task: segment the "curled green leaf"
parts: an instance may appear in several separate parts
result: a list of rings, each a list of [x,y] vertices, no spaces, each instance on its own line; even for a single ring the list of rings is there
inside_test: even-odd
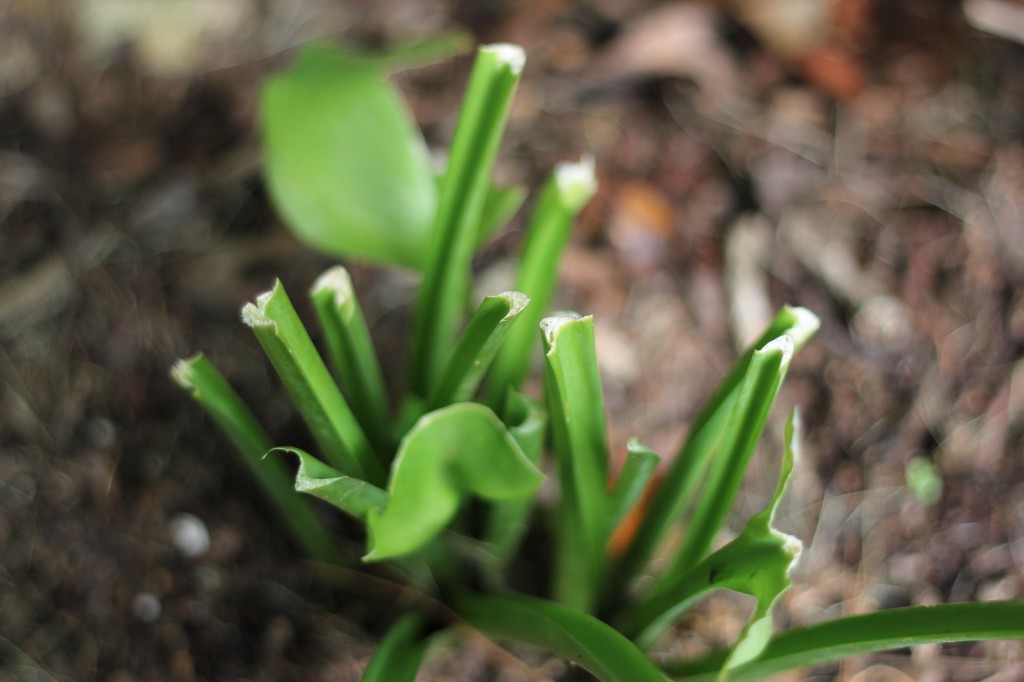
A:
[[[404,438],[392,467],[388,488],[390,499],[386,507],[369,511],[370,551],[364,560],[375,561],[403,556],[419,550],[445,528],[455,514],[462,500],[472,494],[491,501],[513,500],[536,492],[544,476],[526,457],[503,423],[485,406],[473,403],[460,403],[425,414]]]
[[[286,446],[275,448],[270,452],[286,452],[296,455],[299,461],[299,465],[294,482],[294,490],[320,498],[357,519],[365,521],[371,509],[385,507],[389,498],[385,491],[359,479],[344,475],[300,448]]]

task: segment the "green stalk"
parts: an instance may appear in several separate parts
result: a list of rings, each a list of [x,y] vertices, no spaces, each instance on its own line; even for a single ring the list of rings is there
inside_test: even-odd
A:
[[[533,212],[524,242],[515,289],[530,297],[533,305],[522,315],[522,322],[511,330],[495,361],[487,383],[486,402],[493,406],[502,406],[508,388],[517,388],[529,371],[536,344],[536,329],[551,304],[559,270],[558,266],[570,236],[576,217],[596,191],[597,186],[592,157],[584,157],[579,163],[560,163],[543,188]]]
[[[703,559],[711,545],[715,535],[726,517],[739,488],[771,408],[794,352],[794,344],[788,336],[782,336],[754,352],[729,420],[729,426],[711,469],[708,480],[689,519],[685,540],[664,572],[663,579],[671,580],[672,576],[687,571]]]
[[[306,555],[318,561],[333,562],[338,558],[331,537],[309,505],[292,491],[292,476],[285,464],[277,458],[264,459],[264,455],[273,447],[269,438],[255,417],[223,376],[205,356],[199,354],[187,359],[179,360],[171,370],[172,378],[202,406],[234,446],[243,463],[258,483]]]
[[[486,563],[486,576],[491,586],[496,589],[502,586],[504,569],[518,548],[525,533],[534,504],[534,498],[530,496],[522,499],[491,504],[482,540],[491,548],[489,559]],[[530,462],[539,466],[541,460],[547,423],[547,416],[541,404],[515,391],[510,391],[506,401],[504,420],[510,433]]]
[[[798,350],[815,332],[819,325],[818,317],[806,309],[785,306],[778,313],[760,338],[747,349],[699,412],[691,427],[684,443],[654,495],[650,505],[633,541],[618,565],[618,583],[626,583],[638,574],[645,566],[669,527],[679,519],[712,456],[717,451],[732,412],[737,395],[755,350],[784,334],[790,336]]]
[[[384,470],[348,404],[334,382],[292,305],[279,279],[272,289],[244,307],[242,313],[243,321],[252,328],[288,392],[330,464],[343,473],[381,486],[385,479]]]
[[[516,328],[513,324],[529,304],[530,299],[519,292],[505,292],[494,296],[486,296],[468,323],[466,329],[454,350],[429,403],[428,409],[432,410],[452,403],[471,399],[488,367],[511,329]]]
[[[426,628],[424,621],[418,614],[412,613],[405,615],[394,624],[381,642],[362,675],[361,682],[414,682],[428,648],[430,640],[424,636]]]
[[[387,458],[393,453],[394,445],[390,430],[390,416],[387,390],[378,358],[374,350],[372,340],[348,272],[344,267],[335,266],[323,273],[311,288],[310,295],[325,337],[333,370],[353,412],[380,456]]]
[[[718,672],[725,661],[728,652],[718,652],[698,661],[670,666],[669,673],[673,679],[690,682],[724,679],[730,682],[755,682],[784,671],[811,666],[852,656],[929,643],[945,643],[994,639],[1017,640],[1024,639],[1024,600],[905,607],[838,619],[807,627],[787,631],[773,638],[757,660],[728,671],[720,677]]]
[[[545,390],[554,448],[557,457],[561,490],[554,590],[557,599],[583,611],[593,610],[600,592],[606,563],[605,550],[611,528],[607,493],[608,467],[604,406],[595,353],[593,318],[573,315],[546,318],[540,323],[546,354]]]
[[[616,528],[640,499],[660,460],[659,456],[641,443],[637,438],[631,438],[627,445],[627,458],[609,494],[610,511],[611,515],[610,522],[612,529]]]
[[[495,160],[515,89],[525,63],[525,55],[520,47],[501,44],[480,47],[452,144],[438,209],[430,240],[432,252],[424,279],[416,313],[411,379],[413,391],[423,397],[431,395],[453,345],[456,329],[465,308],[469,287],[471,260],[480,225]]]

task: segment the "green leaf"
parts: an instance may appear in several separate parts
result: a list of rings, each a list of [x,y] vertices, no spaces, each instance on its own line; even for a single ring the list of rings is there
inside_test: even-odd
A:
[[[525,53],[517,46],[503,44],[480,47],[453,140],[435,221],[430,232],[430,242],[426,250],[429,258],[416,311],[411,379],[414,392],[425,398],[430,395],[448,358],[468,298],[471,260],[481,229],[481,224],[494,164],[512,100],[525,60]]]
[[[722,523],[728,514],[748,466],[794,352],[794,344],[790,336],[781,336],[754,353],[736,397],[722,441],[712,461],[707,481],[702,489],[690,516],[684,540],[663,574],[667,577],[685,571],[699,562],[705,555]]]
[[[772,499],[766,508],[751,518],[737,538],[690,569],[666,576],[651,593],[638,604],[623,629],[634,637],[642,647],[647,647],[698,598],[713,590],[728,589],[755,596],[757,605],[746,628],[739,637],[724,668],[731,668],[752,660],[763,650],[771,635],[772,627],[771,611],[778,600],[791,584],[789,574],[798,559],[802,546],[799,540],[773,529],[774,518],[798,457],[799,419],[795,411],[787,423],[785,431],[785,444],[778,484]]]
[[[381,642],[366,668],[361,678],[361,682],[414,682],[430,642],[424,635],[424,624],[422,618],[416,614],[407,614],[395,623]]]
[[[455,609],[472,626],[488,636],[527,644],[550,651],[587,670],[604,682],[664,682],[668,680],[639,649],[614,629],[596,618],[565,605],[545,600],[521,596],[488,596],[465,593],[456,598]]]
[[[265,169],[270,194],[289,228],[309,245],[336,256],[358,258],[382,264],[393,264],[420,269],[426,266],[431,226],[438,203],[428,151],[421,135],[397,91],[385,80],[381,65],[374,60],[321,46],[306,49],[290,70],[271,79],[263,90],[261,109],[266,160]]]
[[[362,480],[346,476],[299,448],[286,446],[274,448],[271,452],[285,452],[294,454],[298,457],[299,465],[294,481],[294,490],[319,498],[340,509],[358,520],[365,521],[371,509],[383,508],[388,502],[388,495],[385,491]]]
[[[462,30],[453,30],[419,41],[389,48],[379,55],[371,55],[381,69],[388,72],[420,67],[441,62],[451,57],[467,52],[473,45],[472,34]]]
[[[455,348],[430,401],[431,409],[472,398],[482,378],[513,324],[529,303],[529,298],[518,292],[506,292],[493,296],[485,297],[474,315],[470,319],[462,336]]]
[[[390,430],[389,402],[383,374],[360,306],[355,294],[350,275],[343,266],[335,266],[323,273],[311,288],[310,295],[324,335],[335,375],[358,421],[365,429],[378,453],[390,457],[393,446]]]
[[[354,415],[328,371],[294,309],[279,279],[272,289],[244,307],[242,313],[243,321],[251,327],[328,461],[343,473],[375,483],[383,483],[384,470]]]
[[[610,524],[613,529],[617,527],[642,496],[647,484],[661,458],[635,438],[631,438],[627,444],[627,458],[609,494],[610,506]]]
[[[477,239],[477,247],[483,245],[495,232],[506,224],[518,210],[526,199],[527,192],[524,188],[516,186],[506,187],[491,183],[488,188],[480,221],[480,232]]]
[[[627,582],[645,567],[654,550],[672,524],[677,522],[686,506],[692,501],[691,496],[713,454],[718,451],[734,407],[737,396],[755,351],[782,335],[790,336],[797,350],[816,332],[820,323],[817,317],[807,309],[785,306],[780,310],[762,336],[746,350],[697,415],[684,443],[654,495],[643,521],[617,569],[618,582]]]
[[[608,461],[604,407],[595,349],[593,318],[571,315],[545,318],[540,324],[546,352],[545,393],[554,449],[557,457],[561,492],[554,589],[556,598],[584,611],[593,609],[600,594],[606,562],[606,547],[611,531],[609,505],[607,497]]]
[[[493,501],[510,500],[526,496],[537,490],[544,476],[526,457],[502,422],[485,406],[473,403],[459,403],[424,415],[404,438],[392,468],[388,489],[390,497],[388,505],[382,510],[371,510],[368,517],[370,551],[364,560],[375,561],[407,555],[421,548],[445,528],[454,516],[462,500],[471,494]]]
[[[487,382],[487,402],[492,405],[500,405],[509,386],[516,389],[526,375],[536,351],[536,329],[542,318],[547,315],[557,281],[560,261],[569,239],[574,222],[580,211],[596,191],[597,185],[592,157],[585,157],[578,163],[563,163],[558,165],[540,193],[527,230],[516,283],[516,290],[524,292],[534,302],[525,313],[520,324],[513,328],[497,357]]]
[[[532,496],[494,504],[489,509],[483,540],[492,548],[487,562],[488,579],[495,588],[502,584],[502,572],[518,547],[526,531],[533,504]],[[514,391],[509,391],[504,414],[509,431],[529,461],[536,465],[540,465],[548,416],[540,403]]]
[[[272,446],[269,438],[255,417],[223,376],[205,356],[200,354],[186,360],[179,360],[174,366],[171,373],[175,381],[199,403],[233,444],[243,463],[259,484],[276,509],[277,513],[308,557],[330,563],[338,558],[332,539],[320,520],[306,502],[295,496],[292,490],[291,475],[284,463],[278,460],[263,460],[264,456]]]
[[[994,639],[1017,640],[1024,639],[1024,601],[997,601],[906,607],[842,618],[803,628],[788,631],[773,638],[757,659],[727,672],[723,677],[730,682],[756,682],[778,673],[857,655],[930,643],[945,643]],[[713,674],[699,674],[719,668],[726,654],[719,652],[702,660],[671,666],[670,675],[679,680],[715,679]]]

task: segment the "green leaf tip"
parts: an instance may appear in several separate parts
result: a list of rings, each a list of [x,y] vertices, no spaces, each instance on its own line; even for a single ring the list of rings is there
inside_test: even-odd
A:
[[[490,54],[494,56],[499,64],[507,66],[513,74],[517,75],[521,74],[525,66],[526,58],[525,50],[520,46],[509,43],[495,43],[479,47],[479,51],[484,54]]]
[[[597,182],[594,157],[589,154],[584,154],[579,162],[565,162],[557,164],[554,171],[555,183],[561,200],[566,209],[575,215],[593,197],[597,189]]]
[[[170,370],[170,376],[180,387],[190,392],[195,396],[198,389],[194,381],[194,370],[195,364],[203,359],[203,354],[199,353],[187,358],[178,359],[172,366]]]
[[[386,508],[370,510],[368,518],[370,552],[364,557],[364,561],[376,561],[404,556],[420,549],[444,529],[454,516],[463,500],[471,494],[492,501],[514,500],[530,495],[540,487],[544,476],[526,456],[505,426],[489,408],[475,403],[459,403],[425,414],[403,439],[392,468],[388,489],[391,498]]]
[[[556,349],[557,339],[562,330],[569,324],[593,318],[593,316],[584,316],[574,312],[560,312],[541,320],[539,325],[541,333],[545,342],[548,347],[546,353],[548,355],[552,355]]]
[[[258,295],[254,301],[246,303],[241,310],[241,316],[243,323],[252,328],[263,327],[273,327],[277,325],[268,315],[268,306],[270,306],[272,300],[283,292],[283,286],[280,279],[275,279],[275,283],[271,289]]]
[[[333,300],[336,306],[351,315],[351,305],[355,298],[354,288],[350,273],[345,267],[338,265],[330,268],[322,273],[314,282],[310,289],[310,295],[314,296],[326,292],[333,296]]]

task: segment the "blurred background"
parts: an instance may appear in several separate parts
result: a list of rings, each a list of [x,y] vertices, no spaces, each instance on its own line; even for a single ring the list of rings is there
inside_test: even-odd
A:
[[[665,3],[606,0],[329,2],[325,0],[5,0],[0,11],[0,677],[12,680],[354,680],[401,604],[353,572],[325,582],[299,560],[219,434],[166,374],[174,359],[203,350],[221,367],[274,433],[293,443],[304,437],[250,333],[239,322],[239,307],[278,277],[299,292],[332,262],[300,245],[279,225],[259,175],[258,93],[265,76],[287,66],[297,47],[315,40],[373,48],[466,28],[478,41],[522,43],[530,56],[499,161],[498,178],[536,189],[556,162],[594,153],[601,187],[580,220],[564,264],[559,306],[595,314],[615,458],[634,434],[665,455],[674,452],[689,420],[737,354],[782,303],[805,305],[822,317],[824,327],[792,367],[780,407],[801,406],[806,430],[802,457],[781,525],[809,545],[777,621],[782,628],[899,605],[1024,597],[1024,295],[1024,4],[1016,0],[734,0]],[[1019,642],[937,646],[860,658],[783,678],[824,680],[1024,680],[1024,651]],[[396,76],[430,144],[443,148],[450,137],[471,61],[465,56]],[[415,279],[407,273],[354,266],[357,287],[387,364],[397,372]],[[423,679],[544,680],[562,671],[559,661],[522,663],[476,636],[433,658]],[[723,594],[705,602],[661,653],[693,652],[728,643],[741,628],[750,602]],[[775,482],[781,419],[774,420],[732,527],[765,503]],[[486,293],[502,290],[523,223],[522,213],[478,259]]]

